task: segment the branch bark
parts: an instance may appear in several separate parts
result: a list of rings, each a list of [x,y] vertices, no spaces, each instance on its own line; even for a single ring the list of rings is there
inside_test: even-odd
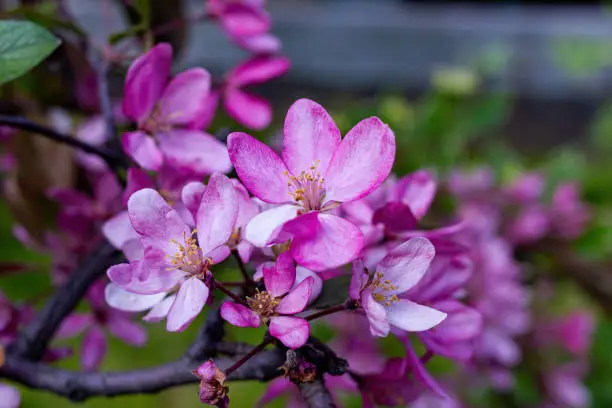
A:
[[[337,406],[333,400],[331,395],[325,385],[322,379],[318,379],[313,382],[299,384],[298,388],[302,396],[310,408],[336,408]]]
[[[35,361],[41,359],[49,343],[65,317],[75,308],[88,289],[99,277],[103,276],[107,268],[118,262],[119,252],[105,241],[89,255],[67,280],[65,284],[56,291],[44,307],[27,327],[19,333],[17,338],[10,346],[8,351],[12,356],[21,357]]]
[[[35,133],[53,140],[81,150],[87,153],[96,155],[103,159],[111,168],[115,169],[127,167],[127,162],[123,157],[112,152],[104,148],[94,146],[84,142],[70,135],[59,133],[45,126],[38,124],[20,116],[0,115],[0,126],[5,126]]]

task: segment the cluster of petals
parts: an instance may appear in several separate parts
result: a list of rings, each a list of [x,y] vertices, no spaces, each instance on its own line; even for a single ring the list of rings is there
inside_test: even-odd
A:
[[[269,147],[245,133],[231,133],[228,139],[228,148],[232,162],[241,181],[252,194],[264,202],[274,206],[253,218],[245,230],[245,238],[259,248],[291,240],[290,252],[297,263],[316,272],[346,264],[358,256],[364,245],[364,237],[358,227],[335,214],[335,210],[343,203],[362,198],[380,185],[388,175],[393,164],[395,152],[395,138],[393,132],[377,118],[373,117],[360,121],[343,139],[335,123],[323,107],[310,100],[302,99],[294,103],[289,110],[285,122],[282,149],[282,158]]]
[[[202,68],[191,68],[169,80],[172,61],[172,49],[169,44],[160,43],[138,58],[131,65],[126,76],[123,101],[123,113],[125,117],[137,123],[138,130],[125,133],[122,137],[122,142],[125,152],[142,167],[149,170],[158,170],[165,164],[172,167],[202,175],[217,172],[228,172],[231,167],[226,147],[213,136],[202,131],[203,122],[210,107],[209,102],[211,82],[210,74]]]
[[[213,279],[210,267],[226,259],[230,252],[228,244],[234,232],[238,213],[238,203],[234,184],[222,174],[214,173],[204,191],[194,191],[199,196],[195,220],[196,230],[192,229],[176,210],[171,207],[158,192],[152,189],[143,189],[132,194],[127,204],[130,221],[143,249],[143,256],[128,263],[112,266],[106,274],[121,291],[114,286],[107,288],[107,300],[120,309],[133,308],[135,296],[125,296],[127,292],[137,295],[150,295],[146,297],[138,297],[142,309],[152,308],[148,316],[151,321],[167,317],[167,330],[172,331],[181,331],[198,315],[209,299]]]
[[[298,348],[305,344],[310,334],[310,326],[306,320],[294,315],[303,311],[309,303],[315,281],[314,277],[307,277],[295,286],[296,276],[295,263],[288,252],[283,252],[273,266],[266,266],[262,268],[265,290],[247,298],[246,304],[231,302],[225,302],[221,308],[221,316],[232,325],[239,327],[258,327],[263,323],[268,325],[270,334],[278,339],[286,346],[293,349]]]

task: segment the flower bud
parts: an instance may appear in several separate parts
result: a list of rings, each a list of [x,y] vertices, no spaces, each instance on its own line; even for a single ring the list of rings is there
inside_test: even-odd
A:
[[[203,364],[196,370],[192,373],[201,379],[199,393],[201,402],[213,406],[221,408],[227,408],[229,404],[229,399],[227,395],[229,387],[224,384],[226,376],[222,371],[218,369],[212,360],[209,360]]]
[[[295,351],[290,349],[286,354],[286,362],[281,368],[283,371],[285,377],[295,384],[314,382],[316,375],[316,366],[297,354]]]

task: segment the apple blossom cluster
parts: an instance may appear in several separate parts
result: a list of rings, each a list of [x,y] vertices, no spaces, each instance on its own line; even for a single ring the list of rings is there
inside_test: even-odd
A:
[[[589,216],[576,184],[563,184],[546,200],[543,174],[529,174],[501,188],[486,168],[473,172],[455,171],[448,180],[438,180],[434,171],[422,169],[400,177],[391,173],[396,157],[396,135],[377,117],[364,118],[343,135],[329,113],[315,101],[302,98],[291,105],[285,118],[279,150],[244,132],[231,132],[225,142],[208,131],[219,100],[233,119],[250,129],[263,129],[272,121],[269,103],[243,89],[279,76],[289,68],[288,60],[270,54],[279,50],[278,41],[268,33],[270,23],[261,1],[208,1],[208,12],[235,43],[257,55],[232,70],[216,88],[206,70],[195,67],[171,76],[173,50],[168,44],[158,44],[134,61],[126,74],[123,98],[115,115],[122,124],[121,149],[133,162],[119,178],[99,156],[79,152],[75,159],[83,172],[85,189],[53,187],[45,195],[59,206],[54,229],[34,237],[21,225],[14,233],[26,245],[48,253],[52,259],[51,279],[54,286],[64,285],[72,272],[99,243],[105,240],[122,253],[124,260],[113,265],[88,289],[83,301],[87,306],[66,316],[54,339],[80,338],[79,358],[83,371],[97,372],[105,357],[109,335],[136,347],[147,342],[146,323],[163,322],[168,332],[181,332],[210,310],[218,310],[223,321],[240,331],[264,326],[266,335],[261,343],[230,367],[222,368],[213,360],[202,361],[192,372],[199,381],[200,402],[226,408],[231,400],[230,375],[271,344],[287,353],[287,360],[256,406],[263,406],[281,396],[288,396],[288,407],[308,406],[297,385],[321,381],[339,406],[343,394],[357,394],[364,406],[467,407],[467,388],[487,386],[507,392],[514,386],[512,370],[525,360],[520,342],[528,342],[533,349],[559,352],[536,368],[546,392],[546,406],[587,407],[589,397],[581,383],[593,322],[586,311],[550,319],[544,306],[535,303],[517,254],[522,245],[550,238],[570,240],[582,234]],[[327,346],[349,365],[340,372],[324,371],[306,353],[321,324],[335,333]],[[18,307],[0,298],[0,345],[7,346],[35,312],[30,307]],[[96,147],[109,142],[103,118],[95,115],[76,129],[76,137]],[[431,359],[449,359],[458,370],[439,376],[429,371]],[[435,199],[448,194],[457,206],[451,214],[435,209]],[[19,405],[19,394],[7,385],[0,385],[0,400]],[[46,352],[45,361],[56,361],[74,351],[57,346]],[[391,336],[398,340],[400,350],[391,356],[378,340]],[[227,281],[226,267],[233,264],[241,273],[241,281]]]

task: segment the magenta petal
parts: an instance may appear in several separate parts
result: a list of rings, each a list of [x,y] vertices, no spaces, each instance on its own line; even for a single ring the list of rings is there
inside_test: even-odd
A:
[[[399,302],[391,303],[390,307],[386,305],[387,321],[392,325],[406,331],[412,331],[417,332],[431,329],[441,323],[447,317],[446,313],[440,311],[430,307],[418,304],[414,302],[404,299],[400,299]]]
[[[472,339],[479,335],[482,329],[482,316],[478,311],[455,300],[448,300],[435,303],[431,306],[438,310],[447,313],[448,317],[431,331],[442,341],[450,343],[468,340]]]
[[[133,227],[142,237],[144,246],[152,246],[161,250],[166,254],[173,255],[177,252],[178,248],[176,244],[171,241],[173,240],[179,243],[184,243],[186,237],[191,236],[191,231],[187,225],[180,216],[164,199],[157,191],[150,189],[142,189],[133,194],[128,201],[128,211]]]
[[[285,346],[292,349],[296,349],[304,345],[307,341],[310,334],[310,328],[308,322],[302,318],[285,316],[277,316],[271,318],[269,328],[270,334],[281,341]]]
[[[368,275],[364,267],[363,259],[359,258],[352,262],[352,275],[350,284],[349,289],[349,295],[351,299],[357,300],[361,297],[361,292],[368,280]]]
[[[214,249],[226,243],[233,233],[238,214],[238,204],[235,190],[231,181],[225,176],[219,173],[216,173],[211,176],[209,183],[202,196],[196,219],[197,219],[197,232],[199,245],[205,255]]]
[[[383,224],[386,231],[393,234],[414,230],[418,224],[418,220],[417,220],[408,206],[399,202],[391,202],[386,204],[382,207],[376,210],[372,218],[372,224]]]
[[[409,341],[405,341],[406,347],[407,358],[410,364],[413,369],[412,371],[417,379],[418,380],[436,394],[443,397],[448,398],[447,394],[444,391],[433,377],[429,373],[414,351]]]
[[[125,316],[112,316],[107,323],[107,327],[112,335],[128,344],[135,346],[142,346],[146,343],[148,336],[146,330],[140,325],[130,321]]]
[[[102,225],[102,231],[105,237],[115,248],[120,249],[123,247],[126,242],[138,238],[139,236],[132,226],[129,216],[127,211],[123,211],[108,220]]]
[[[279,297],[287,293],[291,289],[294,284],[296,276],[296,269],[294,261],[290,253],[288,252],[283,252],[278,258],[275,264],[271,267],[265,266],[262,268],[263,272],[263,277],[266,289],[273,297]]]
[[[156,188],[156,184],[154,180],[150,177],[148,173],[140,168],[132,167],[127,170],[127,175],[126,186],[123,195],[123,204],[126,205],[129,198],[133,193],[144,188]]]
[[[221,23],[225,31],[231,36],[235,36],[240,37],[260,34],[269,31],[270,27],[270,19],[267,13],[261,8],[252,7],[247,4],[241,4],[237,2],[227,4],[224,9],[221,19]]]
[[[198,181],[194,181],[189,183],[184,186],[181,192],[181,200],[185,206],[196,220],[198,210],[201,202],[202,196],[206,188],[204,184]]]
[[[130,119],[140,123],[149,115],[162,94],[170,73],[172,58],[172,49],[170,45],[165,43],[160,43],[134,61],[127,72],[124,90],[123,105],[123,114]]]
[[[161,121],[166,124],[186,126],[190,127],[192,123],[199,121],[199,117],[208,110],[208,97],[210,90],[211,80],[209,72],[201,68],[191,68],[179,74],[173,78],[166,88],[159,102],[159,116]]]
[[[244,233],[244,238],[257,247],[264,247],[276,240],[279,236],[285,223],[296,217],[298,209],[295,205],[283,205],[278,207],[272,208],[261,213],[252,218],[245,228]]]
[[[295,314],[304,310],[309,301],[313,286],[315,282],[314,278],[310,277],[307,278],[289,292],[280,302],[275,311],[280,314]]]
[[[123,264],[115,265],[108,269],[107,274],[110,280],[127,291],[142,294],[155,294],[169,291],[180,282],[185,273],[175,269],[171,270],[166,270],[165,264],[160,264],[156,261],[152,262],[148,259],[144,258],[140,260],[133,261],[129,264]],[[145,275],[147,278],[140,278]]]
[[[72,313],[66,318],[64,320],[58,331],[55,336],[59,339],[67,339],[72,338],[80,334],[93,322],[91,314],[77,313]]]
[[[363,120],[353,127],[344,138],[336,151],[327,171],[325,178],[327,183],[327,191],[326,200],[333,201],[345,202],[358,199],[366,195],[379,186],[389,174],[395,158],[395,136],[389,127],[375,117]]]
[[[275,399],[278,398],[284,394],[292,391],[295,389],[293,384],[287,379],[283,377],[279,377],[269,382],[265,392],[260,398],[255,405],[255,408],[262,408]]]
[[[322,106],[308,99],[300,99],[291,106],[285,119],[282,157],[289,170],[296,175],[303,171],[307,171],[311,166],[316,165],[316,171],[325,174],[333,155],[341,141],[341,133],[331,117]]]
[[[225,301],[221,307],[220,313],[224,320],[237,327],[260,327],[260,320],[258,316],[246,306],[231,302]]]
[[[241,90],[237,88],[228,88],[224,96],[223,105],[229,116],[244,126],[256,130],[262,130],[268,126],[272,120],[272,108],[267,100],[261,97]]]
[[[169,165],[181,169],[187,170],[197,174],[210,174],[214,172],[228,172],[231,168],[231,164],[226,146],[220,141],[214,137],[202,131],[185,129],[173,129],[166,132],[156,134],[159,142],[159,147]]]
[[[289,195],[287,169],[284,163],[272,149],[261,142],[244,133],[235,132],[228,136],[228,145],[229,155],[239,177],[244,185],[251,193],[265,202],[274,203],[287,203],[292,197]]]
[[[389,333],[390,329],[385,308],[373,298],[371,290],[367,289],[362,293],[361,300],[362,306],[368,319],[370,326],[370,332],[373,336],[382,337],[386,337]]]
[[[264,33],[259,35],[244,37],[234,37],[233,40],[241,48],[254,54],[272,54],[277,53],[281,50],[282,46],[281,42],[279,38],[269,33]]]
[[[319,230],[320,223],[318,219],[319,213],[317,212],[310,212],[296,217],[286,222],[282,228],[282,232],[288,234],[293,237],[299,237],[302,239],[311,239],[315,237]]]
[[[435,255],[435,248],[427,238],[418,238],[413,238],[406,242],[394,248],[377,266],[377,271],[383,273],[386,280],[389,280],[395,287],[392,293],[400,294],[408,290],[419,282],[428,269]]]
[[[145,133],[140,131],[133,132],[128,132],[123,134],[122,141],[123,150],[142,167],[148,170],[152,170],[156,171],[160,169],[163,161],[163,157],[161,152],[153,139]]]
[[[234,70],[229,74],[230,82],[234,87],[238,87],[266,82],[285,73],[290,68],[290,63],[289,58],[277,56],[257,56],[242,63]]]
[[[88,331],[83,340],[81,347],[81,366],[86,371],[96,371],[105,355],[107,350],[107,342],[104,334],[101,329],[95,326]]]
[[[316,273],[310,270],[303,267],[298,266],[296,269],[296,276],[294,286],[295,289],[298,285],[306,279],[311,278],[313,279],[313,283],[309,297],[308,304],[312,303],[318,298],[322,291],[323,285],[323,279]]]
[[[209,287],[196,277],[193,277],[186,280],[181,286],[174,302],[168,313],[166,327],[168,331],[174,332],[184,330],[201,311],[208,300],[209,292]]]
[[[139,312],[147,310],[151,308],[163,300],[166,294],[162,292],[156,294],[146,295],[129,292],[122,288],[116,284],[111,282],[105,287],[105,299],[109,306],[122,311],[131,312]]]
[[[364,238],[359,228],[347,221],[339,217],[329,214],[318,214],[319,228],[315,237],[309,238],[296,237],[292,242],[291,247],[291,251],[294,258],[299,264],[314,271],[320,271],[337,267],[345,264],[356,258],[362,250],[364,243]]]
[[[143,318],[144,321],[149,322],[159,322],[166,317],[171,307],[175,300],[176,295],[171,295],[166,298],[162,301],[153,307]]]
[[[415,216],[419,219],[425,215],[429,208],[434,198],[437,186],[436,181],[432,174],[425,170],[420,170],[409,175],[399,180],[397,185],[398,195],[397,200],[407,205]]]

